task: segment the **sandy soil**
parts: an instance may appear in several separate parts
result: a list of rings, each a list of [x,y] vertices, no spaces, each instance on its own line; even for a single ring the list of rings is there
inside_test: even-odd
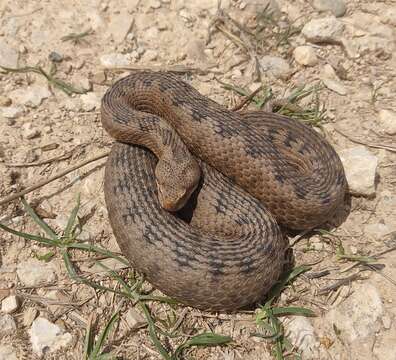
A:
[[[262,84],[280,99],[302,84],[309,87],[331,76],[336,85],[328,82],[318,93],[320,104],[327,110],[320,129],[340,154],[361,145],[368,151],[358,159],[363,165],[375,162],[372,184],[365,196],[352,195],[338,224],[330,232],[312,232],[293,240],[296,266],[307,265],[311,268],[282,293],[276,306],[297,306],[312,309],[317,317],[282,317],[285,337],[295,345],[283,352],[286,359],[395,359],[396,327],[396,264],[392,250],[396,245],[396,177],[395,122],[396,56],[395,1],[348,1],[346,14],[336,19],[344,26],[342,41],[328,41],[312,44],[300,31],[310,20],[331,16],[318,10],[307,1],[273,1],[266,11],[262,1],[222,1],[222,16],[213,0],[196,1],[164,0],[16,1],[0,0],[0,64],[10,67],[41,66],[47,73],[56,66],[52,81],[34,72],[0,72],[0,200],[79,163],[108,151],[112,141],[100,126],[100,98],[115,79],[142,68],[174,70],[203,93],[230,108],[241,101],[241,96],[223,87],[223,82],[252,91]],[[0,332],[0,359],[37,359],[39,351],[33,351],[31,335],[37,318],[45,318],[70,338],[59,336],[43,350],[47,359],[83,359],[85,332],[92,320],[94,334],[99,334],[117,310],[119,316],[103,350],[123,359],[161,359],[153,343],[141,307],[130,301],[108,291],[100,291],[71,279],[65,267],[60,248],[49,248],[32,241],[0,231],[0,301],[4,302],[0,316],[10,311],[16,329]],[[191,336],[210,331],[232,337],[233,341],[228,346],[191,348],[184,352],[185,359],[272,359],[275,345],[268,339],[251,335],[261,331],[254,321],[259,310],[227,314],[207,313],[184,307],[149,301],[148,306],[157,326],[159,339],[169,353]],[[105,159],[100,158],[28,194],[25,198],[55,230],[61,233],[80,193],[79,222],[83,225],[79,240],[116,252],[118,248],[109,224],[103,196],[103,175]],[[80,276],[117,290],[120,284],[108,277],[94,261],[104,258],[94,253],[71,251],[71,257]],[[17,200],[1,205],[0,221],[7,226],[31,234],[39,234],[40,230]],[[309,66],[303,66],[292,51],[301,44],[310,46],[318,59]],[[88,90],[85,94],[65,94],[53,78],[72,84],[77,91]],[[255,39],[238,29],[230,18],[236,20],[252,33],[263,26],[260,36]],[[273,73],[264,67],[268,54],[278,59]],[[124,277],[129,271],[115,261],[104,260]],[[29,282],[29,275],[37,272],[37,262],[44,266],[45,275]],[[19,302],[15,308],[9,311],[5,300],[16,295]],[[312,106],[312,96],[303,100],[302,106]],[[341,249],[348,255],[346,259],[339,258]],[[374,262],[366,262],[368,256],[375,256]],[[80,37],[62,38],[86,32]],[[278,63],[283,58],[287,66]]]

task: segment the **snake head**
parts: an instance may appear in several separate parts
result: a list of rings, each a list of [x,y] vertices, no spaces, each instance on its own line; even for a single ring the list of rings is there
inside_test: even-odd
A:
[[[201,170],[197,161],[190,154],[186,157],[175,157],[174,154],[169,155],[165,152],[159,160],[155,169],[155,173],[158,192],[158,196],[160,204],[165,210],[173,212],[177,211],[184,207],[192,194],[198,186],[201,174]]]

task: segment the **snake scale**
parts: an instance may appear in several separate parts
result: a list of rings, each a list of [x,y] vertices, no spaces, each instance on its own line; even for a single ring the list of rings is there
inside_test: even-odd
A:
[[[343,167],[337,154],[328,142],[308,126],[287,117],[262,111],[232,112],[201,94],[191,86],[170,73],[146,71],[130,75],[117,81],[107,91],[102,99],[101,114],[103,127],[117,141],[113,146],[105,168],[104,192],[111,225],[119,246],[134,268],[143,273],[148,281],[164,293],[188,305],[210,310],[232,310],[259,302],[283,272],[288,244],[278,224],[294,229],[307,229],[322,224],[331,217],[344,198],[346,183]]]

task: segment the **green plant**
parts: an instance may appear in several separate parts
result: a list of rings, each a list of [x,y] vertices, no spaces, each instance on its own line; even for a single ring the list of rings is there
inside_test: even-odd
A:
[[[79,221],[78,214],[81,200],[78,196],[76,206],[72,209],[65,229],[59,234],[37,215],[23,197],[22,202],[25,210],[47,236],[35,235],[18,231],[0,223],[0,228],[15,235],[32,241],[36,241],[45,246],[57,249],[62,257],[69,276],[75,281],[85,284],[99,291],[107,291],[126,298],[140,307],[146,319],[148,326],[148,332],[152,342],[163,359],[168,360],[180,360],[186,350],[192,347],[223,345],[232,341],[231,337],[206,332],[189,337],[173,351],[168,351],[160,340],[159,334],[166,336],[170,335],[160,330],[156,325],[156,321],[151,314],[149,308],[146,304],[147,301],[154,301],[171,304],[177,304],[174,300],[164,296],[158,296],[142,293],[141,289],[143,278],[137,280],[133,278],[130,284],[117,273],[99,262],[95,263],[107,271],[108,276],[117,282],[122,290],[118,290],[104,286],[79,275],[68,252],[73,249],[81,250],[116,259],[123,264],[128,264],[127,260],[103,248],[80,242],[77,237],[81,233],[83,224]],[[105,341],[113,326],[119,317],[117,311],[110,319],[96,342],[94,340],[92,325],[88,326],[86,334],[84,355],[86,360],[97,360],[112,359],[111,354],[101,352]]]
[[[281,360],[285,359],[285,352],[289,352],[289,355],[293,355],[295,360],[301,358],[299,354],[295,352],[293,346],[287,338],[285,334],[285,330],[283,325],[279,318],[287,315],[296,316],[315,316],[314,312],[309,309],[301,307],[294,307],[290,306],[286,307],[281,307],[274,305],[275,300],[277,299],[285,287],[289,286],[299,275],[311,269],[310,267],[304,266],[299,266],[288,272],[278,281],[270,291],[267,298],[268,300],[260,308],[256,315],[256,323],[261,331],[252,335],[266,339],[272,343],[274,356],[277,360]]]

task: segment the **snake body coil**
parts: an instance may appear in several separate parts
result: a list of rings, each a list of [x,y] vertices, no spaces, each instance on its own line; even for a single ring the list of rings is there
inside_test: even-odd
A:
[[[346,183],[342,165],[332,146],[312,129],[296,121],[280,115],[260,111],[236,113],[230,111],[199,93],[193,88],[173,75],[165,73],[141,72],[119,80],[107,91],[102,100],[102,124],[111,136],[120,142],[113,146],[105,170],[105,198],[113,231],[121,249],[137,270],[141,271],[152,284],[168,295],[189,305],[207,309],[220,310],[236,309],[261,300],[282,272],[287,244],[276,222],[293,229],[311,228],[328,220],[343,201]],[[169,213],[159,204],[156,176],[159,171],[156,158],[174,158],[179,165],[191,153],[198,159],[202,173],[198,191],[191,187],[192,198],[179,216]],[[172,194],[180,193],[177,182],[171,175],[166,185]],[[181,172],[191,170],[191,165],[183,165]],[[189,185],[191,179],[184,179]]]

